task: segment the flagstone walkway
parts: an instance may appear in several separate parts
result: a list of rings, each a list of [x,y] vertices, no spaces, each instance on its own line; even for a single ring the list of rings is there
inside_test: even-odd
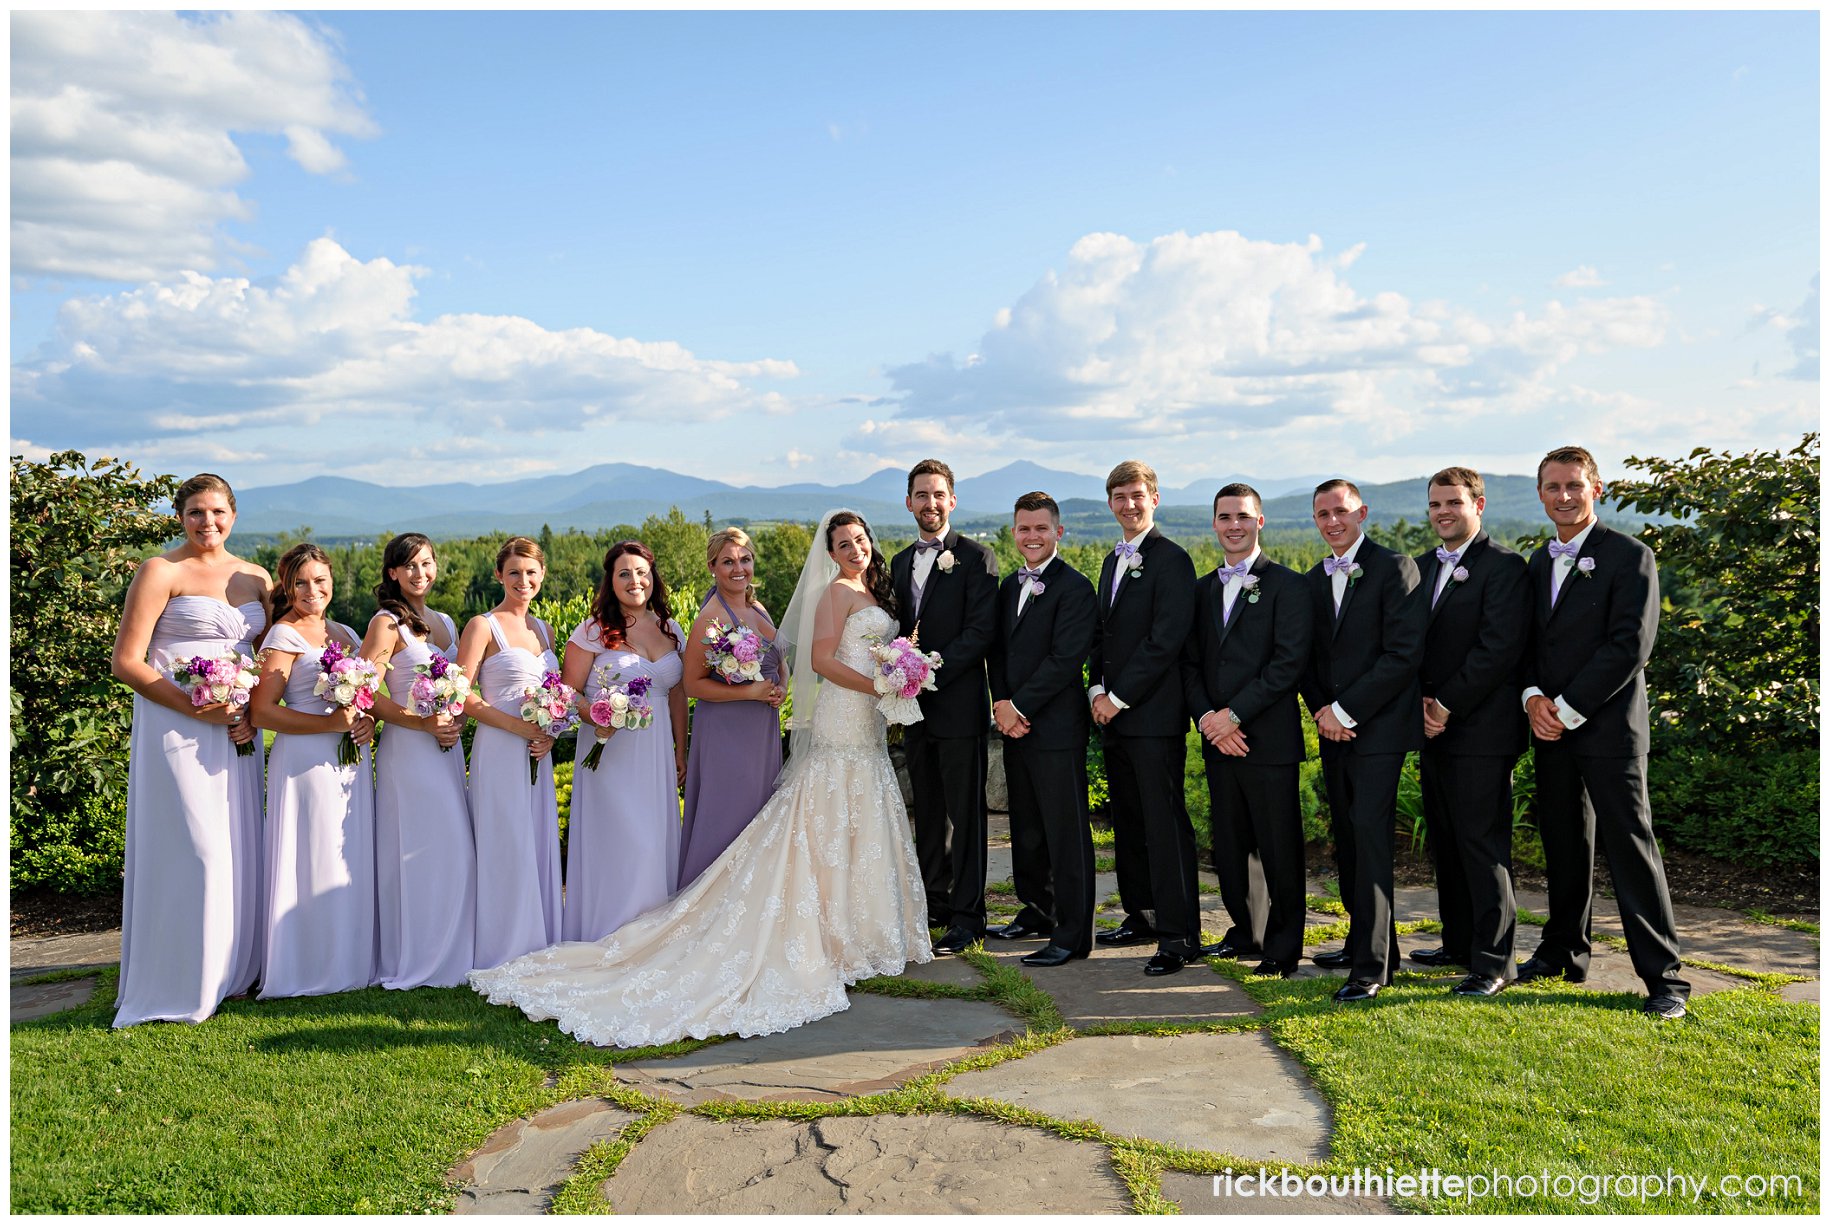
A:
[[[624,1097],[567,1102],[503,1127],[451,1173],[458,1213],[541,1214],[592,1148],[638,1137],[596,1191],[621,1213],[1125,1213],[1136,1203],[1116,1141],[1154,1141],[1244,1167],[1324,1161],[1331,1149],[1332,1112],[1299,1065],[1263,1031],[1138,1033],[1139,1024],[1220,1026],[1250,1019],[1260,1007],[1235,980],[1199,966],[1167,979],[1146,979],[1138,968],[1149,951],[1100,949],[1089,960],[1051,969],[1022,968],[1017,959],[1039,943],[987,941],[988,960],[945,958],[908,970],[914,980],[969,991],[991,974],[1014,969],[1047,994],[1074,1036],[1051,1044],[1022,1043],[1027,1023],[1003,1007],[977,1000],[854,993],[849,1010],[783,1035],[717,1043],[678,1057],[620,1064],[615,1073]],[[1818,937],[1751,920],[1733,911],[1678,907],[1685,959],[1755,972],[1810,976],[1783,989],[1786,999],[1819,1002]],[[21,985],[46,971],[91,969],[119,960],[119,932],[11,942],[13,1021],[80,1005],[95,983],[89,976]],[[1247,1200],[1220,1195],[1213,1177],[1169,1171],[1160,1174],[1161,1197],[1192,1213],[1385,1213],[1390,1206],[1372,1198]],[[1624,949],[1598,942],[1587,986],[1598,991],[1640,992]],[[1434,919],[1433,890],[1401,887],[1395,901],[1399,924]],[[1694,965],[1687,971],[1698,995],[1751,985],[1748,979]],[[918,1080],[941,1095],[911,1114],[885,1095]],[[1620,935],[1619,914],[1610,899],[1596,899],[1596,934]],[[1226,925],[1213,892],[1203,892],[1206,925],[1211,937]],[[1009,880],[1009,848],[992,847],[990,880]],[[826,1113],[803,1118],[757,1106],[817,1103]],[[1422,933],[1400,937],[1405,953],[1435,942]],[[1520,908],[1542,915],[1546,899],[1525,892]],[[1534,947],[1535,928],[1520,924],[1519,955]],[[830,1107],[873,1095],[856,1113],[833,1113]],[[1100,877],[1097,896],[1110,899],[1116,882]],[[1312,928],[1340,921],[1334,915],[1311,913]],[[1324,897],[1327,882],[1316,880],[1310,895]],[[1305,963],[1301,977],[1327,973]]]

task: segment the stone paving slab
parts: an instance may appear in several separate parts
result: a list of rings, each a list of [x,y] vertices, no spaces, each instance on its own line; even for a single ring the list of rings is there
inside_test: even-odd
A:
[[[1330,1116],[1324,1100],[1292,1058],[1281,1052],[1267,1034],[1253,1032],[1230,1034],[1184,1034],[1160,1037],[1125,1035],[1078,1038],[1013,1061],[955,1076],[942,1090],[954,1098],[989,1097],[1066,1120],[1092,1120],[1115,1136],[1137,1137],[1252,1161],[1309,1163],[1327,1157]]]
[[[452,1210],[456,1214],[540,1215],[546,1212],[557,1189],[571,1173],[579,1157],[594,1143],[614,1136],[637,1116],[599,1098],[563,1103],[498,1129],[473,1155],[451,1172],[451,1179],[469,1184],[458,1196]]]
[[[1794,1002],[1821,1004],[1821,980],[1813,980],[1791,983],[1782,987],[1779,994],[1785,999]]]
[[[1676,905],[1674,911],[1682,956],[1762,972],[1821,976],[1821,948],[1819,938],[1809,933],[1756,922],[1732,910]],[[1618,937],[1625,935],[1616,900],[1596,895],[1592,918],[1592,931]],[[1530,891],[1518,893],[1518,906],[1541,915],[1548,914],[1548,895]]]
[[[952,986],[971,988],[979,986],[985,980],[976,968],[962,959],[947,954],[938,954],[933,961],[922,964],[909,964],[899,976],[914,980]]]
[[[889,1089],[935,1066],[962,1057],[1022,1028],[1021,1023],[998,1006],[973,1001],[886,997],[860,993],[852,996],[850,1009],[781,1034],[718,1043],[682,1056],[617,1065],[618,1080],[640,1091],[664,1096],[687,1106],[713,1100],[827,1101]]]
[[[98,982],[93,976],[27,986],[12,986],[9,1017],[12,1023],[37,1019],[80,1006],[88,1001]]]
[[[1239,984],[1216,973],[1205,961],[1193,964],[1176,974],[1156,978],[1143,974],[1143,967],[1155,950],[1151,944],[1112,949],[1096,946],[1090,958],[1048,968],[1020,966],[1020,957],[1041,947],[1040,941],[986,941],[986,950],[1002,963],[1014,965],[1055,1000],[1066,1024],[1077,1028],[1128,1021],[1200,1022],[1256,1013],[1261,1010]]]
[[[1382,1200],[1371,1196],[1335,1197],[1283,1196],[1273,1197],[1215,1195],[1213,1175],[1165,1171],[1161,1176],[1163,1197],[1178,1204],[1184,1214],[1221,1215],[1356,1215],[1393,1214],[1393,1209]],[[1256,1172],[1254,1168],[1252,1187],[1256,1192]]]
[[[1102,1145],[1070,1141],[1043,1130],[951,1115],[836,1117],[810,1121],[744,1120],[723,1123],[686,1115],[647,1134],[603,1188],[616,1213],[825,1214],[841,1213],[954,1214],[1126,1213],[1131,1199]]]
[[[11,940],[9,946],[10,967],[14,978],[27,977],[54,969],[98,967],[117,964],[120,959],[121,931],[116,929],[111,931]]]

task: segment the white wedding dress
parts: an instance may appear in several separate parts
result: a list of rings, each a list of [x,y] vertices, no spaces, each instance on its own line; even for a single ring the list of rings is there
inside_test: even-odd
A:
[[[907,963],[933,960],[925,920],[925,893],[901,794],[887,754],[883,722],[872,696],[827,683],[820,686],[808,750],[793,757],[773,795],[749,826],[689,888],[595,943],[563,943],[469,975],[472,986],[494,1003],[516,1005],[534,1020],[556,1019],[561,1030],[595,1045],[633,1047],[718,1035],[754,1036],[780,1032],[847,1008],[846,986],[865,977],[900,973]],[[846,621],[837,653],[838,660],[868,676],[870,638],[894,636],[895,619],[878,607],[855,611]]]

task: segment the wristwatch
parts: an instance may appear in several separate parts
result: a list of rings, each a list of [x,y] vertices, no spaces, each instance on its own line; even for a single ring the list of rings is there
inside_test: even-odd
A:
[[[1231,722],[1235,726],[1240,726],[1242,722],[1238,715],[1229,707],[1226,711]]]

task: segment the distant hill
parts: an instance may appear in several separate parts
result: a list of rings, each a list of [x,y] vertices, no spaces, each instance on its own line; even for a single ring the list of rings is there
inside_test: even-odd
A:
[[[388,525],[408,523],[436,539],[464,538],[496,531],[593,530],[639,522],[676,505],[692,519],[708,513],[715,522],[813,521],[833,506],[850,506],[894,536],[907,526],[905,469],[886,468],[845,486],[804,483],[775,487],[743,486],[638,465],[600,464],[569,475],[545,475],[492,484],[461,482],[396,488],[331,476],[238,491],[239,531],[256,535],[284,534],[308,525],[319,539],[368,539]],[[1020,461],[959,482],[955,524],[977,532],[994,532],[1009,520],[1011,506],[1020,494],[1041,488],[1057,498],[1071,532],[1084,538],[1108,535],[1114,530],[1104,499],[1103,479]],[[1308,525],[1311,488],[1323,478],[1306,475],[1280,478],[1218,477],[1164,490],[1158,520],[1176,536],[1206,534],[1212,495],[1226,483],[1242,479],[1263,493],[1268,526]],[[1361,485],[1374,522],[1422,521],[1426,510],[1423,476],[1404,481]],[[1543,522],[1532,476],[1489,476],[1487,517],[1491,521]],[[1609,521],[1634,529],[1644,518],[1615,513]]]

